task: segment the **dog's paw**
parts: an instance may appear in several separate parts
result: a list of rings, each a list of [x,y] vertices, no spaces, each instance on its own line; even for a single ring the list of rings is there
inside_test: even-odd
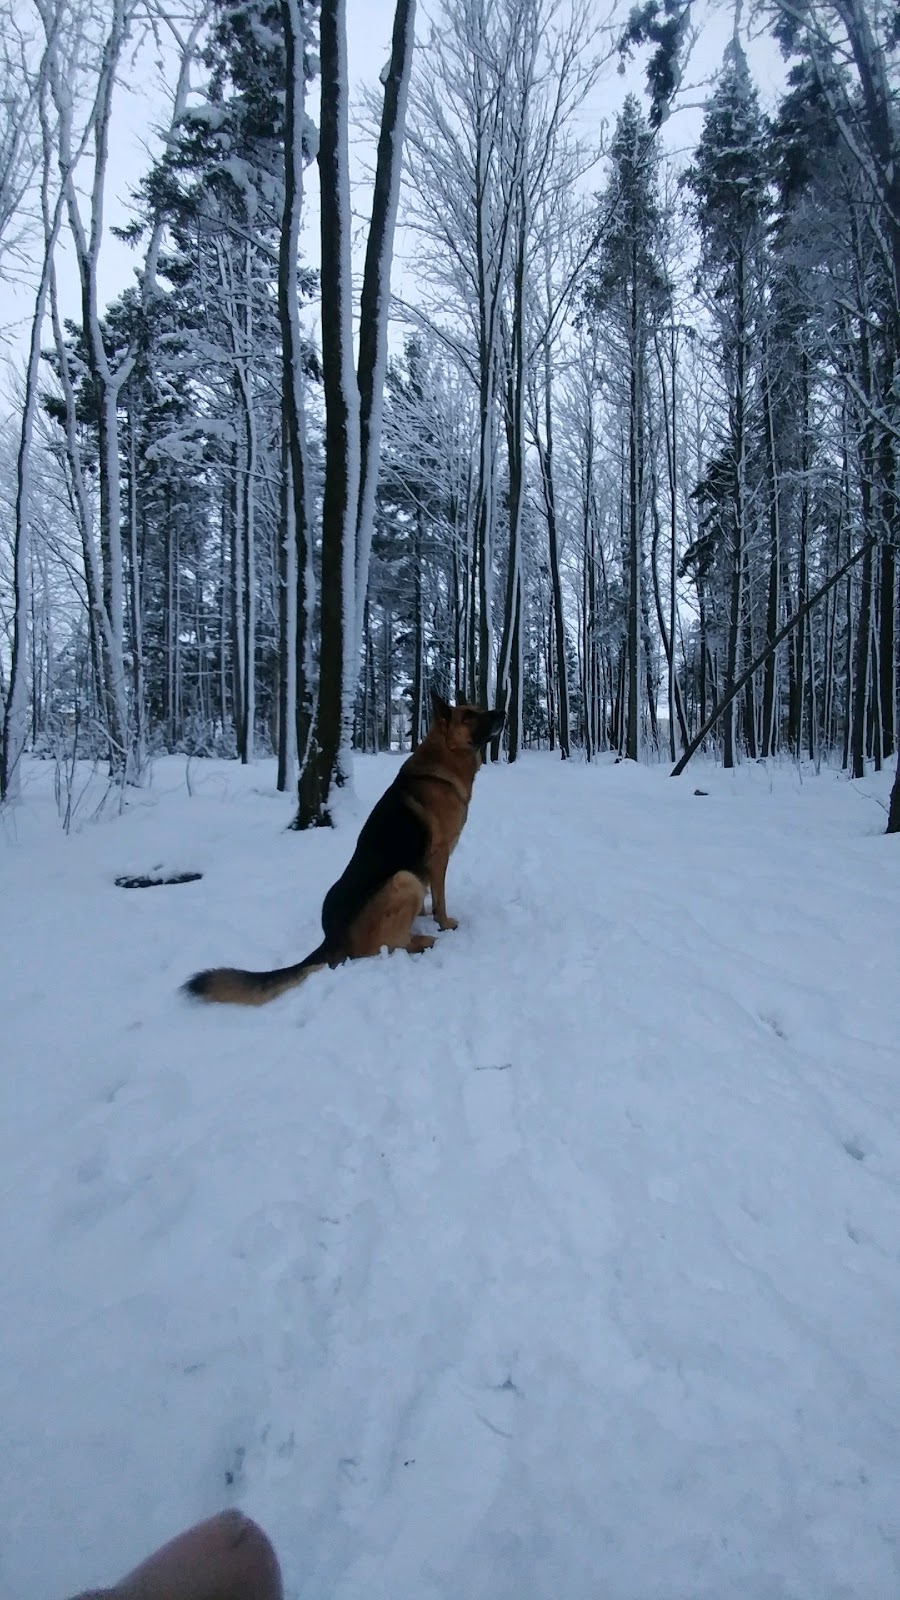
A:
[[[453,931],[457,929],[459,925],[458,919],[447,916],[442,919],[438,918],[435,919],[438,923],[439,928],[443,931]]]

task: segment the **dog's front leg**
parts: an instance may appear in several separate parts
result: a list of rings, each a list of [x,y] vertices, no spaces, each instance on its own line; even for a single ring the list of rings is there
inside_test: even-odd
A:
[[[432,901],[432,913],[441,931],[455,930],[458,926],[458,920],[447,915],[445,892],[445,877],[450,853],[442,851],[434,854],[431,859],[430,870]]]

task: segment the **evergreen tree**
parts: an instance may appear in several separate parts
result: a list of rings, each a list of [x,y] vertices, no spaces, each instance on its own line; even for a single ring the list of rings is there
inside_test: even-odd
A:
[[[713,324],[723,397],[719,448],[714,469],[707,474],[703,492],[715,515],[705,525],[714,539],[717,564],[727,606],[724,646],[724,694],[730,693],[739,673],[748,548],[752,534],[749,474],[754,405],[759,401],[759,338],[766,265],[766,227],[771,207],[769,130],[737,38],[728,47],[720,76],[705,114],[702,136],[687,181],[695,199],[701,246],[699,289]],[[735,707],[731,702],[724,718],[724,765],[734,766],[736,751]],[[747,742],[755,754],[755,718],[750,714],[744,723]]]
[[[584,299],[589,315],[599,321],[613,356],[607,367],[607,386],[626,421],[627,487],[624,502],[623,555],[627,585],[625,754],[631,759],[639,758],[640,667],[643,613],[644,521],[646,508],[649,441],[646,428],[649,373],[648,357],[654,335],[670,308],[671,290],[662,262],[663,217],[658,192],[659,157],[656,136],[643,115],[636,97],[630,94],[619,117],[611,149],[611,175],[600,206],[605,222],[601,252],[587,275]],[[648,704],[655,698],[648,682]]]

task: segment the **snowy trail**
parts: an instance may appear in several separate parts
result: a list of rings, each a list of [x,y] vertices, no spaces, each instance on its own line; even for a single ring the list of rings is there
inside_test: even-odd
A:
[[[235,1502],[263,1520],[281,1552],[290,1600],[723,1600],[888,1600],[900,1590],[900,857],[880,835],[889,780],[704,769],[680,782],[632,766],[561,767],[545,757],[482,775],[447,887],[460,928],[430,952],[316,975],[302,990],[256,1013],[188,1007],[174,991],[191,969],[220,960],[259,966],[295,959],[317,941],[320,895],[344,864],[356,825],[397,764],[381,758],[357,763],[358,815],[335,835],[292,836],[268,769],[199,763],[189,798],[178,761],[160,762],[153,791],[124,818],[62,839],[48,821],[43,772],[0,846],[3,1073],[0,1077],[0,1429],[0,1597],[40,1600],[108,1580],[190,1519]],[[116,874],[160,865],[203,869],[202,882],[137,894],[113,888]]]

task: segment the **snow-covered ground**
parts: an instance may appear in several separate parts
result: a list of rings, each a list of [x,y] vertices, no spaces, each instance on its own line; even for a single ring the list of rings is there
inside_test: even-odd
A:
[[[188,1522],[232,1502],[259,1518],[277,1543],[291,1600],[895,1600],[900,1572],[900,846],[882,835],[890,779],[692,767],[681,780],[629,765],[569,766],[536,757],[479,776],[469,824],[448,875],[448,905],[462,924],[432,951],[327,972],[262,1010],[191,1006],[176,989],[196,966],[285,964],[318,943],[321,893],[343,867],[362,815],[396,769],[396,758],[358,760],[356,811],[336,833],[292,834],[271,765],[192,764],[166,759],[124,817],[58,829],[49,767],[29,766],[23,804],[0,824],[0,1597],[50,1600],[114,1577]],[[113,878],[158,867],[203,870],[201,882],[127,893]]]

